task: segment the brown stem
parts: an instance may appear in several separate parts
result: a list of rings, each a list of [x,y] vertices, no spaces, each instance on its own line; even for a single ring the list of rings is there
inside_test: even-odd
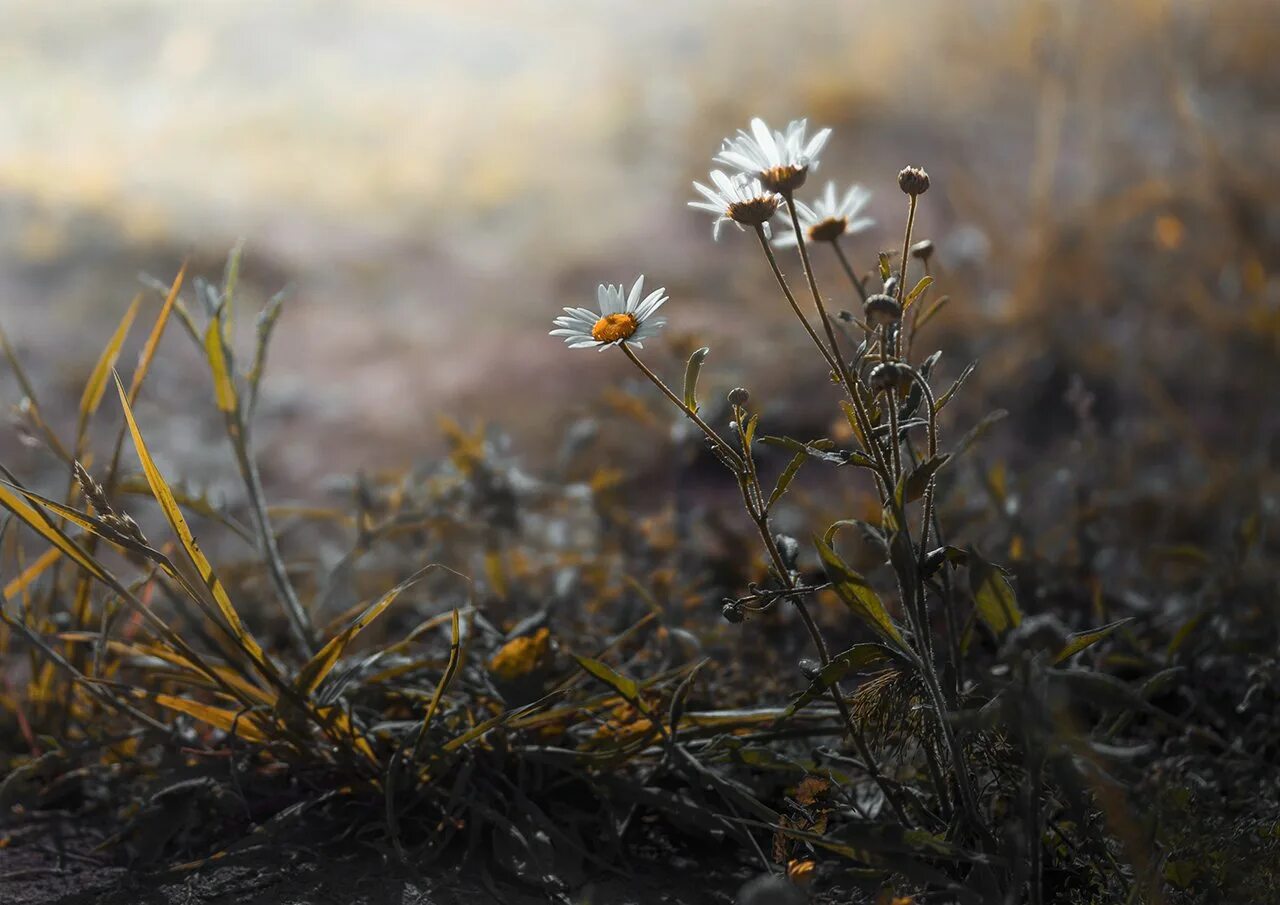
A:
[[[625,341],[618,344],[626,355],[637,367],[681,412],[701,429],[709,441],[719,449],[733,465],[735,472],[741,473],[744,467],[743,460],[696,412],[689,407],[646,365],[641,361]]]
[[[908,216],[905,231],[897,298],[900,310],[904,304],[905,298],[910,246],[917,204],[918,195],[910,195]],[[894,356],[899,354],[901,338],[901,322],[894,338]]]
[[[855,288],[864,304],[867,299],[867,294],[865,288],[853,269],[838,239],[830,243],[835,252],[844,271]]]

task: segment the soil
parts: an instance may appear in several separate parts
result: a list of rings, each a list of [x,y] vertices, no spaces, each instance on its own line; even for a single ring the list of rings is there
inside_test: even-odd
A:
[[[571,899],[516,886],[494,877],[481,866],[445,867],[437,864],[424,874],[396,863],[394,855],[371,850],[343,853],[292,850],[259,851],[225,859],[194,870],[144,871],[113,865],[96,848],[102,840],[95,832],[62,826],[56,833],[46,827],[20,826],[1,838],[9,841],[0,851],[0,903],[6,905],[308,905],[471,905],[477,903],[528,905],[550,902],[606,902],[615,905],[728,905],[743,882],[741,875],[713,875],[691,862],[635,865],[630,873],[588,881]]]

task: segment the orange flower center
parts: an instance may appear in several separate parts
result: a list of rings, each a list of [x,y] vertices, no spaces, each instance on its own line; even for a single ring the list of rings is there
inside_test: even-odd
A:
[[[634,315],[624,313],[606,315],[600,318],[592,328],[592,338],[601,343],[610,343],[627,339],[635,333],[639,325]]]

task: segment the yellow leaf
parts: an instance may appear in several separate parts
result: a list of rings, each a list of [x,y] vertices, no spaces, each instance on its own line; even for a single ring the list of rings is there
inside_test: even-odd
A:
[[[233,414],[237,409],[237,391],[227,362],[224,345],[224,338],[219,328],[219,319],[214,318],[207,327],[205,338],[205,347],[214,382],[216,403],[219,410],[225,414]]]
[[[381,614],[403,591],[415,584],[430,571],[436,568],[436,564],[431,564],[418,571],[397,585],[368,607],[343,631],[331,639],[302,667],[295,680],[295,688],[304,696],[312,694],[340,659],[349,644],[364,628]]]
[[[241,711],[234,711],[205,704],[185,698],[159,693],[152,698],[159,705],[185,714],[223,731],[250,742],[262,742],[267,739],[251,715]]]
[[[184,262],[175,278],[155,323],[147,339],[130,383],[129,398],[131,403],[135,401],[154,356],[185,278],[187,263]]]
[[[89,419],[99,406],[106,389],[108,378],[117,361],[122,347],[138,311],[142,297],[139,295],[133,300],[94,367],[83,391],[79,407],[80,431],[82,435]]]
[[[103,581],[107,580],[106,572],[91,557],[69,538],[51,524],[36,510],[29,505],[17,494],[4,485],[0,485],[0,503],[11,511],[21,520],[88,573]]]
[[[6,599],[12,599],[28,587],[63,554],[59,548],[51,547],[38,558],[23,570],[21,574],[9,582],[4,588],[3,594]]]
[[[534,635],[517,637],[503,645],[490,660],[489,671],[497,678],[504,681],[514,681],[533,672],[542,666],[550,649],[550,633],[548,628],[542,626]]]
[[[275,675],[260,646],[244,625],[228,597],[222,584],[214,573],[210,563],[201,550],[188,526],[172,492],[148,451],[127,399],[124,387],[117,374],[115,378],[125,417],[146,478],[152,492],[206,587],[213,597],[219,611],[244,651],[259,669],[270,675]]]

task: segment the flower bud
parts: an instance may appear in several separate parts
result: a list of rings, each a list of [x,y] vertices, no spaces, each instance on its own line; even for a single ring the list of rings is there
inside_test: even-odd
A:
[[[898,178],[899,185],[902,191],[911,196],[923,195],[929,188],[930,182],[927,172],[922,168],[909,166],[900,171]]]
[[[901,317],[901,309],[896,300],[886,294],[876,294],[869,297],[864,306],[865,320],[873,326],[890,326],[896,323]]]
[[[911,246],[910,253],[912,257],[927,262],[934,252],[934,243],[929,238],[915,243]]]
[[[809,658],[804,658],[799,661],[798,665],[801,672],[807,680],[812,681],[818,678],[821,672],[821,664],[816,660]]]
[[[912,377],[910,367],[900,362],[883,362],[871,370],[869,380],[874,391],[885,392],[895,389],[901,393],[906,393],[910,388]]]
[[[744,615],[740,606],[735,601],[728,601],[723,606],[721,612],[722,617],[728,622],[732,624],[738,624],[742,623],[744,619]]]
[[[738,386],[730,391],[727,398],[730,404],[737,406],[745,406],[748,402],[750,398],[750,394],[748,390]]]

